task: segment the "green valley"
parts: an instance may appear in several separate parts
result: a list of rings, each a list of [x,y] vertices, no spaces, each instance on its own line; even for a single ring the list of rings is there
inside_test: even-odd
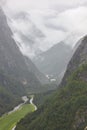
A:
[[[35,109],[34,105],[30,104],[24,104],[20,109],[10,114],[7,114],[1,117],[0,120],[0,130],[12,130],[12,128],[16,125],[19,120],[20,122],[20,118],[21,120],[25,115],[34,111]]]

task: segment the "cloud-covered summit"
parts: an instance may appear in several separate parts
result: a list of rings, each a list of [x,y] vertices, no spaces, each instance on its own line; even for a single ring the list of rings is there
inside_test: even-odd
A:
[[[84,35],[87,34],[87,27],[86,29],[87,21],[87,0],[44,0],[45,1],[41,0],[15,0],[15,2],[14,2],[11,0],[7,0],[7,3],[5,4],[4,9],[6,13],[12,21],[12,22],[10,25],[14,31],[14,36],[17,41],[21,42],[22,48],[23,53],[26,54],[33,56],[39,51],[42,50],[46,50],[55,44],[63,40],[65,40],[68,45],[69,43],[72,47],[74,45],[73,43],[77,42],[78,39]],[[26,41],[28,41],[28,39],[33,39],[33,43],[32,41],[30,45],[30,42],[24,42],[25,41],[24,39],[26,39]],[[25,17],[23,16],[24,14],[25,16]],[[66,40],[67,38],[68,40],[68,41]],[[21,14],[20,16],[18,15]],[[32,43],[32,48],[31,46]],[[22,35],[22,39],[21,37]]]

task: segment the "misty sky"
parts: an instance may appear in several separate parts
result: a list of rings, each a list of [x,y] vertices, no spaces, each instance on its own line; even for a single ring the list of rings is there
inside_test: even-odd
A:
[[[12,19],[11,27],[13,27],[14,33],[15,31],[14,36],[17,41],[23,43],[22,45],[24,53],[26,53],[30,52],[32,57],[33,54],[34,56],[35,51],[41,50],[45,50],[52,46],[52,45],[57,43],[63,40],[72,46],[79,40],[79,38],[87,34],[87,0],[18,0],[12,1],[14,0],[9,0],[5,1],[3,3],[5,11],[9,17],[10,18]],[[27,19],[19,18],[21,19],[15,19],[13,18],[21,12],[24,12],[28,14]],[[28,45],[28,37],[35,38],[35,41],[32,41],[32,43],[36,42],[36,44]],[[27,38],[26,42],[27,43],[24,44],[25,35]],[[19,38],[21,33],[24,38],[23,39]],[[38,29],[39,31],[38,35],[37,36],[37,31],[34,29]],[[41,36],[40,38],[40,34],[41,32]],[[24,45],[26,44],[27,46],[27,47]]]

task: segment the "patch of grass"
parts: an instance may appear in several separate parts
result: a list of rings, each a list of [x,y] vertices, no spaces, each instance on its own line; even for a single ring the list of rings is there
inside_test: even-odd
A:
[[[33,112],[34,110],[34,106],[30,104],[26,104],[24,105],[18,110],[8,115],[4,115],[4,116],[0,118],[0,130],[12,130],[12,129],[17,123],[17,122],[21,121],[19,120],[21,119],[26,115],[29,113]]]

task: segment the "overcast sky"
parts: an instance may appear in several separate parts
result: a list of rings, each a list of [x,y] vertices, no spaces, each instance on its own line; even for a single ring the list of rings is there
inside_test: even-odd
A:
[[[72,46],[73,46],[78,39],[83,36],[87,34],[87,0],[18,0],[12,1],[14,0],[8,0],[6,1],[4,0],[2,3],[6,12],[9,16],[11,18],[13,18],[14,15],[19,13],[20,12],[28,12],[31,20],[35,25],[43,34],[46,37],[44,41],[38,43],[37,45],[41,48],[47,49],[54,44],[55,44],[61,41],[62,40],[69,39],[65,41]],[[24,34],[28,35],[29,27],[30,29],[29,25],[22,19],[23,20],[19,22],[14,20],[13,25],[17,31],[27,32]],[[16,37],[17,39],[17,35],[15,33]],[[73,38],[74,36],[74,40]],[[27,26],[28,25],[28,28]],[[26,52],[26,49],[25,50]]]

